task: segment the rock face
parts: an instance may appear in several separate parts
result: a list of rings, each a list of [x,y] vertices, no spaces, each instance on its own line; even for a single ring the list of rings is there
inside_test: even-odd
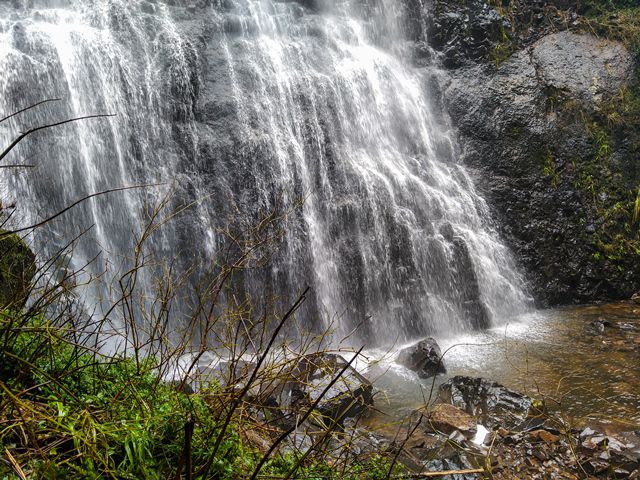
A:
[[[538,76],[538,82],[548,89],[553,89],[561,91],[570,98],[583,102],[595,108],[605,99],[614,95],[632,77],[634,64],[632,56],[621,43],[596,38],[590,35],[567,32],[561,32],[543,37],[530,49],[531,61]]]
[[[638,113],[640,90],[634,82],[634,59],[622,44],[588,34],[576,14],[557,9],[573,6],[562,2],[515,2],[510,15],[504,15],[479,0],[433,0],[429,3],[432,31],[425,36],[450,70],[450,80],[443,88],[442,97],[453,124],[458,130],[462,157],[492,209],[499,229],[530,279],[532,293],[541,306],[611,299],[627,299],[640,288],[639,240],[633,229],[633,206],[640,181]]]
[[[440,348],[433,338],[429,337],[400,351],[396,360],[400,364],[413,371],[417,372],[418,376],[422,378],[427,378],[432,377],[440,373],[446,373],[446,369],[442,360],[442,356]]]
[[[508,21],[500,16],[493,8],[481,1],[466,0],[461,2],[432,2],[426,17],[427,26],[426,31],[428,41],[442,53],[444,65],[448,67],[460,67],[467,59],[478,60],[488,56],[495,43],[500,40],[503,31],[510,28]]]
[[[440,386],[439,393],[440,400],[461,409],[476,418],[478,422],[490,428],[501,426],[507,428],[513,428],[523,423],[530,413],[534,413],[533,400],[525,395],[512,391],[497,383],[485,379],[462,376],[456,376]]]
[[[26,301],[31,288],[31,284],[36,271],[35,258],[34,254],[20,237],[14,234],[8,236],[4,231],[0,230],[0,309],[7,308],[21,309]]]

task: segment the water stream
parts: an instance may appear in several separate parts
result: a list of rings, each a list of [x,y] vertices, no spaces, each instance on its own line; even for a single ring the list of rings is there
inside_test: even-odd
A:
[[[438,386],[455,375],[489,378],[515,390],[544,401],[548,411],[559,413],[567,422],[576,426],[599,423],[609,430],[632,430],[640,428],[640,321],[640,306],[632,303],[615,304],[543,310],[525,316],[512,323],[474,334],[440,339],[448,372],[434,379],[421,380],[416,375],[393,362],[394,353],[379,350],[370,352],[371,363],[368,367],[368,375],[376,379],[376,385],[382,390],[377,405],[384,414],[373,416],[372,422],[393,422],[435,398]],[[607,326],[598,330],[599,323]]]

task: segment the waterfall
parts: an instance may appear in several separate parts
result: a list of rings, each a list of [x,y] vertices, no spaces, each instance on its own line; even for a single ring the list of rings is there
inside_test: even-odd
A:
[[[284,237],[267,270],[248,274],[246,281],[254,295],[271,292],[290,297],[307,284],[313,295],[301,314],[314,330],[332,326],[344,335],[360,324],[359,336],[379,345],[427,334],[448,334],[498,324],[526,311],[528,301],[522,278],[491,224],[489,211],[457,157],[455,141],[444,116],[430,97],[438,65],[418,66],[412,62],[412,33],[402,0],[306,0],[302,1],[230,0],[192,2],[128,0],[24,0],[0,7],[0,111],[9,113],[44,99],[60,98],[0,125],[0,135],[5,145],[23,128],[77,116],[110,112],[114,117],[76,122],[26,139],[12,155],[11,163],[34,163],[35,169],[0,171],[4,202],[16,201],[16,218],[28,223],[51,214],[85,194],[125,185],[160,183],[177,185],[181,202],[195,201],[195,206],[151,239],[154,255],[187,265],[195,259],[210,260],[222,243],[219,231],[231,217],[253,222],[261,212],[305,201],[285,219]],[[38,248],[50,254],[83,229],[94,226],[75,250],[71,261],[76,269],[99,257],[84,270],[96,277],[106,268],[120,269],[146,219],[145,203],[166,186],[99,197],[82,204],[34,238]],[[97,280],[87,292],[85,302],[100,303],[109,297],[108,289]]]

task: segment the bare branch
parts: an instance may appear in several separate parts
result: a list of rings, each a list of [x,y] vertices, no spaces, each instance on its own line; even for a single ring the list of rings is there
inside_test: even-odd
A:
[[[0,239],[9,235],[37,228],[53,220],[81,203],[91,198],[115,192],[136,189],[160,186],[162,183],[156,184],[148,184],[129,186],[110,189],[88,195],[83,197],[51,216],[39,222],[29,226],[10,231],[6,231],[0,234]]]
[[[102,114],[100,115],[94,115],[79,117],[74,118],[51,124],[44,125],[37,127],[35,127],[20,134],[0,155],[0,161],[2,161],[24,138],[33,133],[46,129],[51,128],[78,121],[83,120],[95,118],[99,118],[112,117],[116,115],[112,114]]]
[[[54,99],[47,99],[36,103],[20,110],[5,117],[1,119],[0,118],[0,123],[2,123],[11,118],[24,112],[37,107],[43,104],[50,102],[60,101],[62,99],[56,98]]]

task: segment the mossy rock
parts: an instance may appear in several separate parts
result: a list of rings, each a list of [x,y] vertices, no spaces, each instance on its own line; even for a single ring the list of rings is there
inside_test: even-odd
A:
[[[17,234],[7,234],[5,230],[0,230],[0,309],[9,308],[22,308],[26,302],[36,270],[35,255],[23,240]]]

